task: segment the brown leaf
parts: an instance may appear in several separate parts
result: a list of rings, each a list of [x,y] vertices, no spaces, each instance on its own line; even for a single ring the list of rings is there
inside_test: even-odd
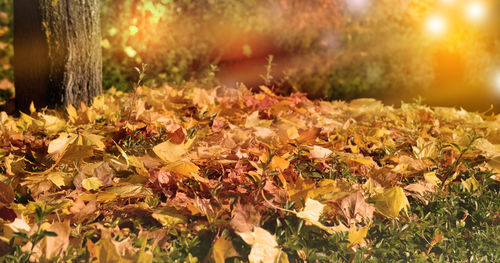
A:
[[[344,215],[347,219],[350,225],[354,225],[357,223],[364,223],[368,219],[372,220],[375,208],[367,203],[366,202],[364,197],[361,191],[351,194],[343,199],[342,200],[340,206],[342,211]]]
[[[300,132],[298,139],[297,137],[297,141],[313,144],[316,140],[320,135],[321,129],[319,128],[310,128],[312,129],[305,130]]]
[[[261,216],[256,210],[254,206],[250,204],[243,204],[239,202],[235,204],[232,213],[233,213],[233,217],[230,222],[231,227],[238,232],[247,232],[251,230],[255,226],[259,226]]]
[[[180,127],[171,133],[167,133],[168,137],[170,142],[174,144],[179,144],[183,143],[186,137],[186,135],[182,127]]]
[[[8,221],[12,223],[16,218],[17,216],[14,210],[11,209],[2,205],[0,205],[0,218],[4,220]]]
[[[50,236],[46,237],[45,244],[45,255],[49,258],[56,256],[60,256],[65,253],[69,245],[69,237],[71,232],[70,221],[61,222],[61,223],[57,222],[53,223],[47,230],[52,232],[56,232],[57,236],[53,237]]]
[[[82,223],[86,221],[90,221],[94,220],[97,216],[98,214],[96,213],[97,207],[97,202],[94,200],[89,201],[87,204],[80,198],[77,198],[74,202],[73,206],[70,209],[71,214],[72,222],[78,223]]]
[[[108,185],[112,183],[113,178],[115,177],[116,173],[110,166],[107,162],[104,162],[96,168],[95,169],[93,175],[94,173],[94,177],[96,177],[101,180],[101,181],[104,185]]]
[[[13,202],[15,198],[15,194],[11,186],[6,184],[5,183],[0,181],[0,205],[3,204],[8,205]]]

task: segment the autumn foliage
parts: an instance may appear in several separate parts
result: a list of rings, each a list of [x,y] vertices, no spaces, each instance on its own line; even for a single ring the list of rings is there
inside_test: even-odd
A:
[[[277,236],[280,229],[293,228],[292,222],[306,226],[319,240],[334,235],[344,235],[348,243],[343,249],[351,251],[373,247],[370,234],[375,219],[384,222],[424,220],[410,211],[413,206],[425,206],[435,193],[446,193],[451,186],[466,192],[477,191],[486,180],[498,183],[499,131],[498,116],[481,115],[451,108],[432,108],[417,104],[404,104],[399,108],[385,106],[374,99],[362,99],[346,102],[311,101],[299,93],[286,97],[278,96],[264,86],[256,94],[244,89],[176,89],[166,86],[155,89],[141,86],[132,94],[111,90],[95,100],[92,106],[69,107],[64,111],[31,108],[31,112],[16,118],[1,112],[1,135],[0,216],[2,253],[18,253],[34,260],[57,258],[82,258],[99,262],[150,262],[162,253],[173,261],[177,258],[222,261],[235,256],[253,262],[287,262],[307,259],[306,251],[287,248]],[[188,250],[180,254],[178,240],[185,235],[197,237],[206,249]],[[435,242],[423,248],[430,251],[439,240],[438,235]],[[471,167],[483,173],[469,174]]]

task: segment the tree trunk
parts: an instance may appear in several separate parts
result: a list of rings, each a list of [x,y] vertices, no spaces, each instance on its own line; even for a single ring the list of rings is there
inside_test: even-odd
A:
[[[14,49],[15,53],[14,62],[16,98],[16,105],[19,110],[26,111],[32,100],[37,107],[56,107],[70,105],[79,106],[81,102],[88,104],[92,102],[93,97],[100,95],[102,91],[102,59],[100,41],[100,15],[99,8],[100,0],[15,0],[14,5]]]

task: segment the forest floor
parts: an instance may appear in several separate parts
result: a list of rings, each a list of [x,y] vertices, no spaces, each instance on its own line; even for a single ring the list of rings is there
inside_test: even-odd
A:
[[[293,94],[288,97],[277,96],[265,86],[253,93],[245,89],[199,89],[179,90],[167,86],[158,88],[139,87],[134,94],[110,90],[95,100],[93,106],[69,107],[63,111],[35,109],[16,118],[1,112],[0,234],[0,261],[11,262],[75,260],[101,262],[324,262],[394,261],[430,262],[447,261],[500,262],[500,230],[500,116],[473,113],[452,108],[434,107],[411,103],[395,108],[372,99],[360,99],[349,102],[309,101],[304,94]]]

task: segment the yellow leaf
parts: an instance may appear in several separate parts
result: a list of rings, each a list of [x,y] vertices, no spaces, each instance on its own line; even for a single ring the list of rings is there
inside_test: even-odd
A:
[[[87,133],[86,134],[82,134],[80,138],[79,139],[79,144],[77,145],[93,146],[98,150],[104,150],[105,146],[103,142],[101,141],[105,138],[103,137],[98,135]]]
[[[16,123],[16,126],[20,127],[23,130],[27,130],[36,120],[30,116],[22,112],[20,113],[20,117]]]
[[[239,257],[240,256],[233,246],[232,242],[226,239],[226,237],[220,237],[214,244],[212,250],[212,256],[215,263],[224,263],[227,258],[235,257]]]
[[[78,118],[77,110],[76,110],[74,106],[70,104],[70,105],[67,106],[66,110],[68,114],[70,122],[71,122],[75,123]]]
[[[140,159],[135,156],[129,156],[130,167],[131,166],[135,168],[136,168],[136,172],[140,175],[145,177],[148,176],[148,172],[143,163]]]
[[[425,173],[424,176],[425,181],[432,184],[436,186],[441,183],[441,180],[436,176],[435,172],[427,172],[429,173]]]
[[[409,203],[404,193],[402,188],[396,186],[388,189],[384,189],[382,193],[375,195],[375,207],[378,212],[383,215],[387,217],[392,219],[397,218],[401,210],[407,210]]]
[[[116,186],[110,188],[106,190],[106,192],[115,193],[119,195],[120,197],[125,198],[135,197],[148,196],[152,195],[152,193],[151,189],[143,187],[142,185],[124,184]]]
[[[246,243],[252,247],[248,258],[251,263],[270,262],[276,262],[280,257],[281,251],[278,246],[278,244],[274,236],[270,234],[267,230],[259,227],[254,227],[253,230],[246,232],[236,232]]]
[[[349,231],[348,235],[348,239],[350,243],[350,246],[353,246],[357,244],[362,244],[368,232],[369,226],[364,226],[366,227],[363,227],[358,230],[354,227],[350,230]]]
[[[117,193],[111,192],[99,192],[97,195],[97,197],[90,199],[92,200],[96,200],[99,202],[105,202],[103,203],[109,202],[114,200],[119,196]]]
[[[198,174],[199,172],[199,167],[194,164],[194,163],[187,161],[178,161],[170,163],[162,168],[166,170],[175,172],[184,176],[190,177],[194,174]]]
[[[382,192],[383,192],[383,188],[379,186],[377,186],[375,182],[370,178],[369,178],[362,186],[365,191],[371,196],[378,194]]]
[[[437,143],[434,141],[426,142],[424,138],[419,137],[416,142],[416,146],[412,146],[413,152],[416,158],[422,160],[430,158],[432,159],[436,158],[439,153],[438,146],[437,148]]]
[[[321,181],[316,185],[315,181],[309,180],[305,180],[301,177],[299,177],[295,184],[287,186],[288,193],[291,201],[295,201],[300,209],[301,199],[302,198],[307,200],[307,198],[323,200],[335,200],[343,197],[349,194],[351,190],[349,184],[345,182],[338,182],[334,180],[326,179]]]
[[[492,159],[496,157],[500,156],[500,145],[496,144],[493,144],[486,139],[482,138],[481,138],[476,141],[475,140],[474,146],[478,149],[482,151],[486,157]]]
[[[66,185],[66,179],[68,178],[66,174],[62,172],[53,172],[48,174],[48,179],[58,187],[61,188],[61,187]]]
[[[353,161],[358,163],[361,164],[369,166],[375,166],[376,164],[373,160],[361,158],[355,158],[357,159],[353,159]]]
[[[36,110],[33,100],[30,104],[30,105],[29,109],[31,114],[37,111]]]
[[[295,126],[291,126],[288,124],[282,124],[278,127],[279,131],[279,134],[282,136],[291,140],[298,138],[300,136],[298,130]]]
[[[153,150],[156,155],[162,160],[168,163],[173,162],[175,162],[181,160],[184,155],[186,154],[187,150],[184,144],[174,144],[168,141],[167,141],[153,147]]]
[[[110,237],[105,237],[107,238],[103,238],[96,243],[95,248],[95,255],[97,259],[97,260],[93,262],[100,263],[110,263],[114,262],[125,263],[133,262],[133,260],[128,259],[121,256],[118,252],[116,245],[115,245]]]
[[[177,224],[181,224],[187,222],[187,218],[183,215],[178,212],[175,208],[171,207],[164,207],[155,210],[152,215],[152,217],[162,224],[164,226],[172,226]]]
[[[310,221],[314,221],[318,222],[321,214],[322,214],[325,205],[313,199],[307,199],[305,203],[305,207],[302,211],[297,213],[297,217]]]
[[[290,163],[290,162],[285,159],[284,159],[279,156],[274,156],[271,161],[270,164],[270,168],[273,170],[277,170],[281,172],[289,167]]]
[[[49,143],[48,149],[48,153],[51,154],[58,152],[56,153],[61,153],[72,143],[73,143],[78,136],[75,134],[69,133],[71,134],[65,133],[61,133],[58,138],[57,138]]]
[[[129,165],[130,166],[129,158],[125,151],[114,141],[113,141],[115,145],[120,152],[120,153],[125,160],[128,168]]]
[[[296,213],[297,217],[301,218],[305,220],[311,224],[314,225],[330,234],[347,231],[348,230],[342,223],[337,226],[326,226],[319,222],[320,217],[323,211],[325,205],[324,205],[318,201],[308,198],[302,211]]]
[[[99,188],[99,187],[103,186],[103,184],[101,180],[96,177],[89,177],[91,178],[87,178],[82,181],[82,187],[87,190],[98,190]]]
[[[469,192],[474,191],[479,188],[479,182],[473,177],[475,176],[471,176],[470,178],[461,181],[462,187]]]
[[[43,127],[45,131],[51,134],[57,133],[65,129],[66,127],[66,121],[55,116],[43,114],[40,114],[43,119]]]

